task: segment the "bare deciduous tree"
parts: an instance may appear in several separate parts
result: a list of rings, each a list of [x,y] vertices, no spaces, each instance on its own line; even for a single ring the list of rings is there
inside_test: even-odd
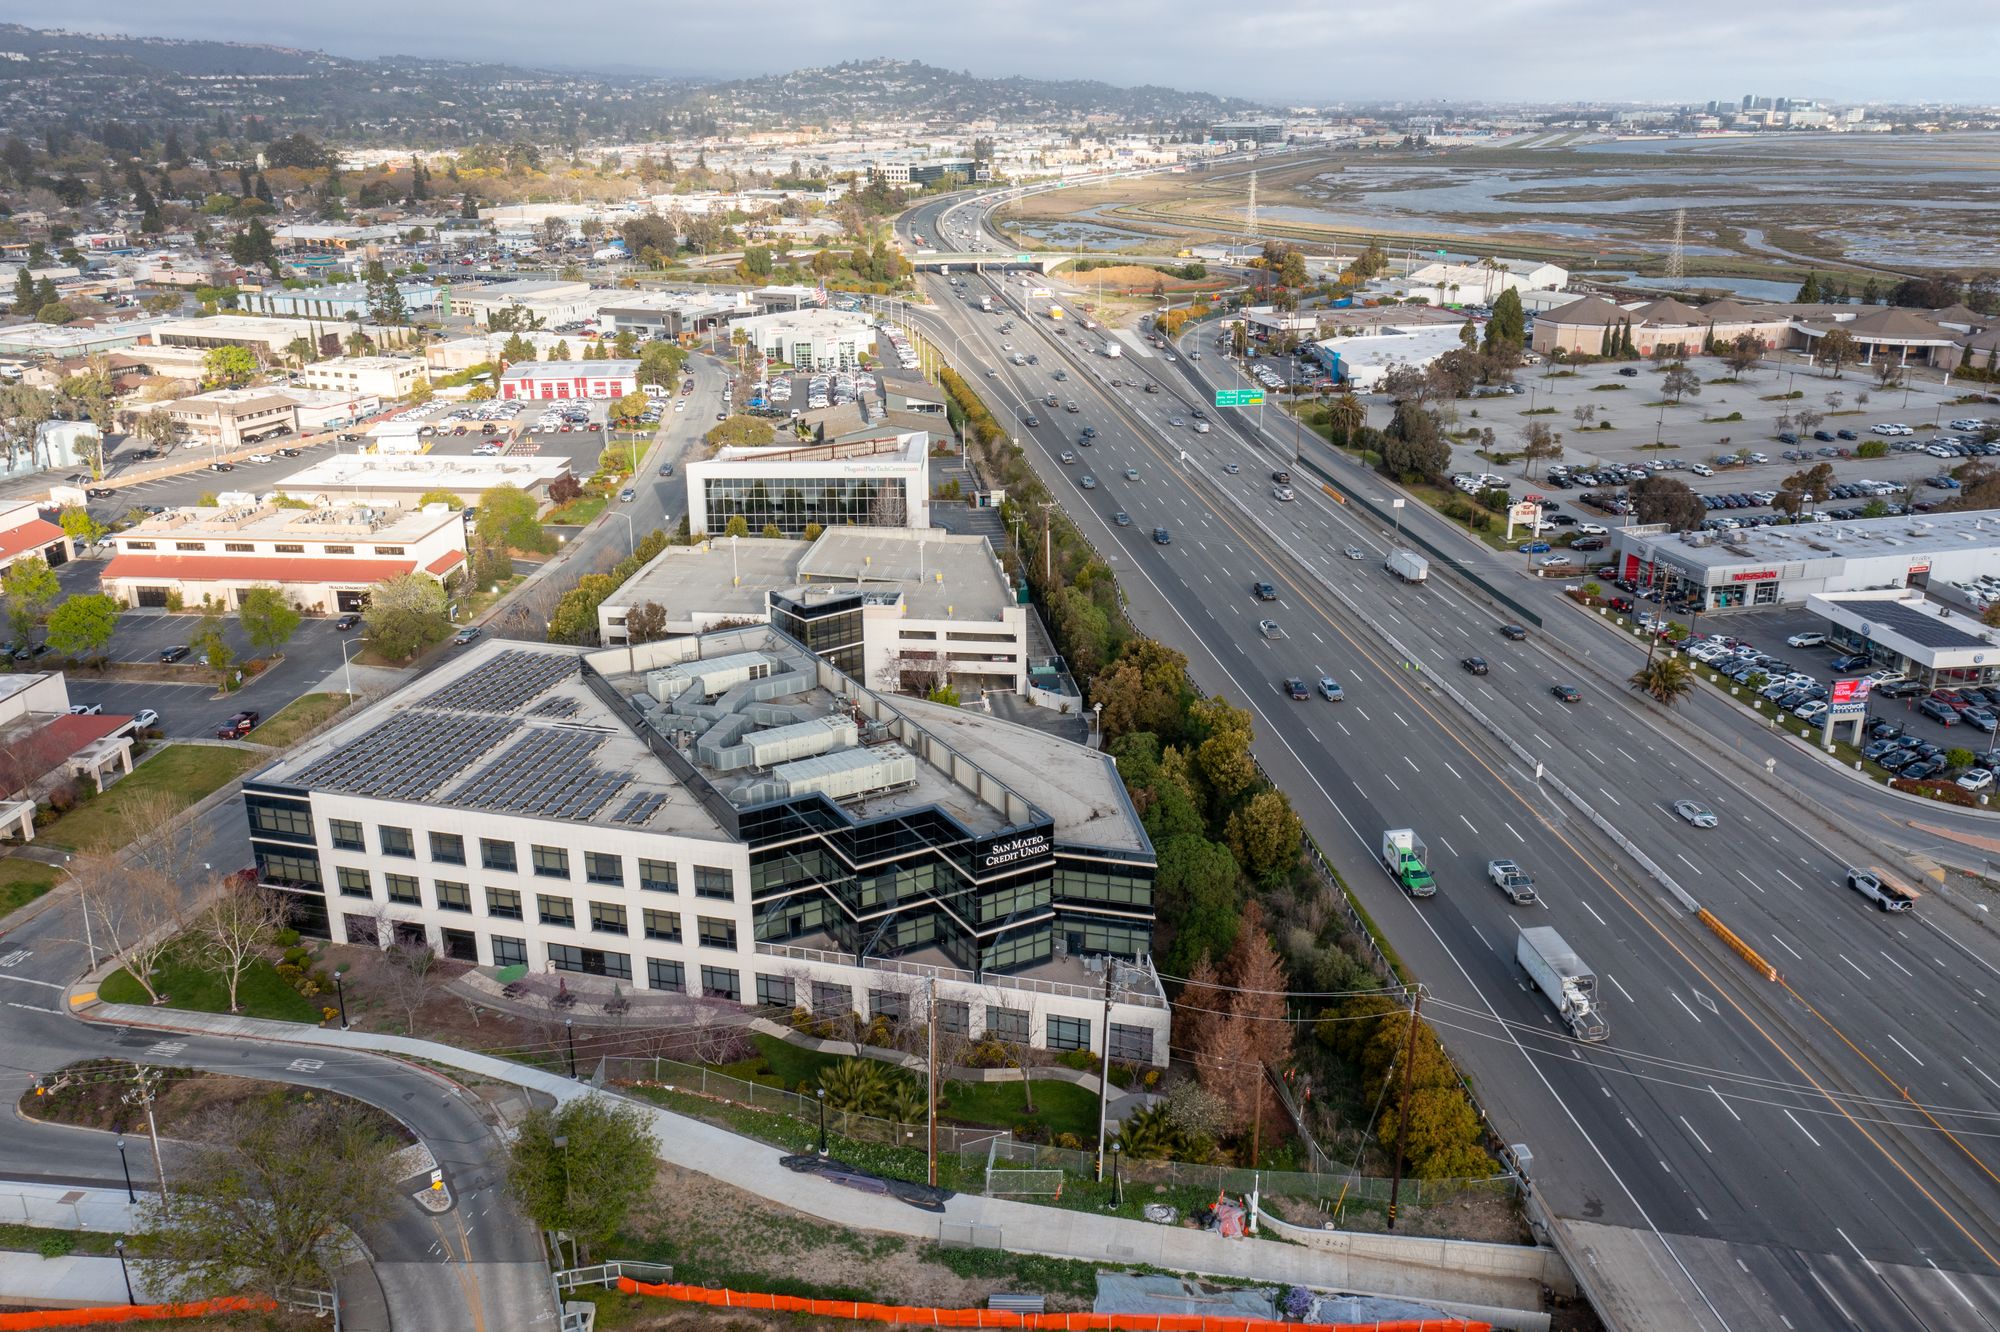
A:
[[[223,886],[220,894],[204,908],[196,922],[202,953],[226,978],[230,1012],[240,1012],[239,993],[240,979],[283,922],[283,911],[272,895],[255,883],[233,878]]]
[[[406,1034],[414,1035],[416,1031],[416,1014],[431,993],[430,976],[437,957],[426,944],[400,940],[387,949],[387,965],[383,970],[383,982],[389,998],[405,1013]]]
[[[174,792],[150,791],[137,794],[127,805],[131,811],[130,826],[150,829],[150,834],[134,856],[135,862],[181,887],[207,881],[212,877],[211,863],[214,856],[214,831],[205,821],[187,816],[183,801]]]
[[[172,948],[186,921],[185,898],[180,884],[142,866],[125,866],[109,856],[92,854],[75,857],[69,868],[94,938],[110,957],[120,960],[155,1005],[166,999],[154,986],[153,975]]]

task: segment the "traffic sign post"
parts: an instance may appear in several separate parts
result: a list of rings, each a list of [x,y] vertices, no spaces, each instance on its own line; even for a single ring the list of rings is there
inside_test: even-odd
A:
[[[1216,389],[1214,393],[1214,404],[1218,407],[1260,407],[1264,404],[1265,396],[1263,390],[1253,389]]]

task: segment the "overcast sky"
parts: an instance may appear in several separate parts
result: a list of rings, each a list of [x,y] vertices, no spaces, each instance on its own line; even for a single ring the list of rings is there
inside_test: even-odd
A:
[[[874,0],[870,3],[765,7],[756,18],[741,5],[649,5],[601,0],[345,0],[331,4],[274,4],[267,0],[13,0],[6,18],[33,26],[297,45],[356,57],[403,54],[625,67],[732,78],[876,56],[906,57],[986,76],[1089,77],[1119,84],[1154,83],[1276,102],[1309,104],[1380,98],[1560,101],[1607,98],[1701,102],[1752,94],[1874,101],[2000,101],[1991,63],[2000,46],[2000,5],[1984,0],[1814,0],[1801,4],[1692,0],[1633,5],[1612,0],[1406,0],[1390,5],[1333,5],[1321,0],[1093,0],[1020,0],[1002,5]]]

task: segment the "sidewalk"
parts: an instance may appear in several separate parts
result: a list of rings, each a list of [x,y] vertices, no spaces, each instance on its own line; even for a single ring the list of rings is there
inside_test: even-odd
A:
[[[11,1304],[33,1308],[83,1308],[121,1306],[127,1303],[124,1279],[117,1257],[72,1256],[46,1259],[32,1253],[0,1250],[0,1298]],[[128,1263],[136,1302],[147,1303],[164,1298],[164,1294],[148,1290],[140,1264]]]
[[[74,1187],[56,1184],[0,1180],[0,1222],[45,1228],[124,1234],[134,1231],[139,1204],[130,1203],[123,1188]],[[142,1189],[140,1203],[147,1197]]]
[[[1121,1265],[1149,1264],[1169,1269],[1287,1284],[1300,1284],[1504,1311],[1540,1310],[1540,1280],[1480,1273],[1480,1253],[1499,1260],[1518,1246],[1459,1245],[1449,1266],[1431,1265],[1438,1241],[1412,1240],[1407,1260],[1356,1257],[1263,1240],[1228,1240],[1211,1233],[978,1196],[958,1194],[946,1206],[947,1225],[987,1227],[1007,1250]],[[715,1178],[779,1204],[844,1226],[938,1240],[941,1222],[891,1198],[860,1193],[782,1168],[777,1149],[664,1110],[632,1101],[650,1114],[658,1159]],[[90,1021],[322,1047],[339,1047],[417,1059],[545,1093],[560,1103],[592,1093],[587,1084],[501,1059],[414,1038],[289,1024],[245,1017],[104,1004],[83,1004],[78,1014]],[[1545,1315],[1508,1313],[1507,1326],[1547,1326]]]

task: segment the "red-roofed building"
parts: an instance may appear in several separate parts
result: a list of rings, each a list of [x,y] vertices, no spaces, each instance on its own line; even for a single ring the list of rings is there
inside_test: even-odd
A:
[[[40,798],[68,779],[91,782],[102,792],[108,777],[132,770],[133,716],[70,713],[65,678],[59,673],[26,672],[0,678],[0,832],[32,840],[34,811]]]
[[[413,510],[390,505],[351,505],[304,510],[245,503],[237,506],[182,509],[160,515],[114,536],[115,552],[100,579],[104,591],[129,607],[196,607],[207,601],[234,610],[249,587],[272,586],[282,589],[292,603],[304,611],[329,614],[362,610],[372,585],[418,571],[442,582],[462,571],[466,561],[465,528],[461,515],[440,503]]]
[[[65,564],[73,554],[71,542],[61,527],[43,518],[38,505],[33,500],[0,504],[0,572],[18,560],[30,556],[40,556],[52,566]]]

